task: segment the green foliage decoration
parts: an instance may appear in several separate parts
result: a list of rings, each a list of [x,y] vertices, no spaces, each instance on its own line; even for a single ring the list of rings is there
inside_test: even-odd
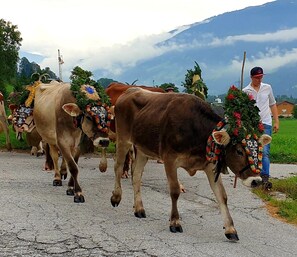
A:
[[[228,124],[227,131],[231,138],[232,143],[235,144],[240,142],[248,136],[248,135],[260,137],[263,133],[264,127],[260,119],[258,107],[256,105],[256,101],[250,96],[233,85],[228,91],[225,101],[224,107],[226,120]]]
[[[208,89],[206,85],[203,81],[201,74],[202,72],[197,62],[195,60],[195,63],[194,70],[187,70],[187,72],[185,76],[185,82],[182,82],[182,86],[185,87],[185,92],[191,94],[193,94],[199,97],[204,100],[206,100],[208,92]],[[193,82],[193,78],[195,75],[199,75],[198,80],[194,81]]]
[[[70,79],[71,81],[71,85],[70,89],[71,89],[73,94],[77,101],[77,104],[83,111],[87,105],[94,105],[98,103],[98,100],[91,99],[87,97],[86,93],[82,92],[81,87],[83,85],[88,85],[94,87],[100,98],[101,103],[105,104],[109,106],[110,106],[110,102],[109,98],[104,89],[101,85],[92,79],[91,78],[92,74],[90,71],[84,70],[80,67],[76,66],[71,73]]]

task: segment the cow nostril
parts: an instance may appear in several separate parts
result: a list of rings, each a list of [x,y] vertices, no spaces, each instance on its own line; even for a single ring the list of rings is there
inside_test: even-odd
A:
[[[257,180],[253,180],[251,183],[251,187],[254,188],[260,186],[262,183],[262,181]]]
[[[109,144],[109,140],[100,140],[99,143],[102,147],[107,147]]]

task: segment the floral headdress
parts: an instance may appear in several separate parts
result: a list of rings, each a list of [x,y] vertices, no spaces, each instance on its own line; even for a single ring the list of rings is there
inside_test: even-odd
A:
[[[77,104],[80,108],[82,110],[92,116],[99,130],[107,133],[110,126],[110,121],[112,116],[109,107],[110,103],[109,98],[105,92],[104,88],[94,81],[88,77],[89,72],[85,71],[80,73],[83,76],[72,75],[72,80],[70,88],[74,97],[76,98]],[[78,68],[80,72],[80,68],[76,67]]]
[[[225,105],[224,105],[226,121],[227,121],[228,125],[227,131],[231,138],[232,143],[239,143],[249,135],[260,137],[264,131],[264,127],[260,119],[258,106],[256,106],[256,102],[251,96],[244,92],[239,89],[233,85],[230,88],[225,99]]]
[[[231,86],[225,99],[225,118],[228,124],[227,131],[231,138],[231,142],[234,144],[238,143],[242,143],[246,151],[249,161],[250,166],[253,172],[258,173],[262,170],[262,156],[263,148],[262,144],[258,142],[258,138],[263,134],[264,130],[264,126],[260,119],[259,113],[259,109],[256,105],[256,101],[251,96],[244,92],[238,89],[235,85]]]

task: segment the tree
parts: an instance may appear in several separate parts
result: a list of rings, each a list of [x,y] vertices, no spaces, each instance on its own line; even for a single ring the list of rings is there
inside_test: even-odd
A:
[[[101,79],[97,80],[97,84],[98,83],[104,87],[105,88],[107,88],[108,85],[113,82],[118,82],[112,79],[106,78],[99,78]]]
[[[19,58],[18,52],[21,45],[22,38],[21,37],[21,33],[17,29],[19,28],[15,25],[12,25],[11,22],[8,22],[3,19],[0,19],[0,90],[5,94],[7,94],[5,87],[6,84],[13,82],[16,77],[17,69],[17,65]]]
[[[164,83],[159,86],[159,87],[165,90],[166,92],[168,88],[172,88],[174,92],[178,93],[179,91],[179,89],[174,85],[176,84],[170,83]]]
[[[194,70],[187,70],[187,74],[185,76],[185,82],[182,82],[182,86],[186,87],[185,88],[185,92],[190,94],[194,94],[204,100],[206,100],[207,96],[207,93],[208,89],[206,85],[203,81],[201,74],[202,72],[197,62],[195,60],[195,63]]]

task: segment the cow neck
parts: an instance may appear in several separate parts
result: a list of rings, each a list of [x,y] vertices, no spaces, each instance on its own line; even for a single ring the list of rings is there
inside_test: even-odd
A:
[[[207,141],[206,152],[206,159],[210,162],[214,163],[215,165],[215,174],[216,174],[215,178],[215,182],[217,182],[219,176],[222,171],[226,168],[224,164],[223,165],[224,146],[216,143],[213,137],[213,132],[222,130],[225,126],[228,123],[223,118],[216,126],[213,130]]]

